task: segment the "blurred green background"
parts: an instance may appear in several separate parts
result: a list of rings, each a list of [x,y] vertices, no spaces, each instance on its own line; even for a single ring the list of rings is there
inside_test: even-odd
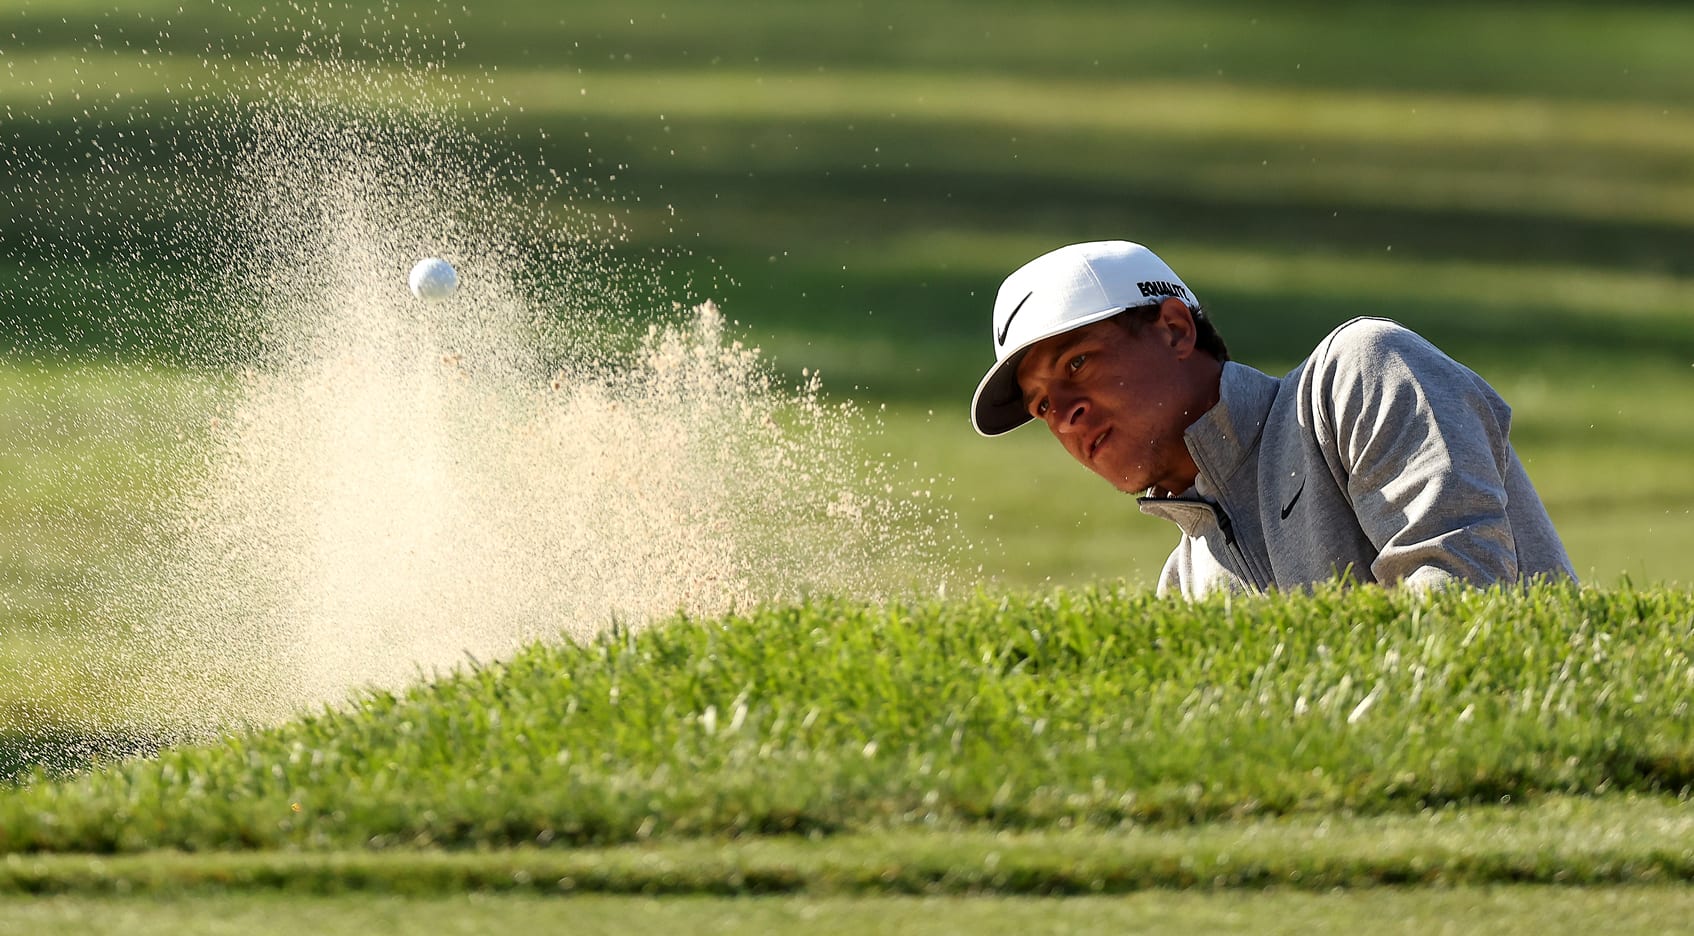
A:
[[[217,97],[186,101],[180,80],[213,59],[230,70],[257,56],[293,54],[298,29],[347,34],[346,55],[380,60],[393,53],[357,46],[358,26],[478,78],[516,147],[580,178],[624,216],[628,253],[661,257],[678,289],[717,299],[786,374],[821,368],[827,390],[880,411],[885,430],[865,451],[942,478],[970,548],[960,562],[984,583],[1020,586],[1120,578],[1151,585],[1176,534],[1074,464],[1038,427],[986,441],[969,429],[965,405],[991,355],[987,310],[1002,275],[1060,243],[1121,236],[1154,246],[1201,296],[1239,359],[1275,374],[1290,368],[1334,326],[1355,315],[1388,315],[1421,332],[1495,384],[1515,407],[1514,437],[1581,572],[1593,581],[1688,582],[1694,494],[1694,12],[1676,4],[1076,2],[730,2],[496,3],[466,11],[405,3],[308,6],[288,12],[148,0],[116,10],[85,1],[0,5],[0,146],[48,156],[26,173],[0,148],[0,361],[0,628],[76,619],[79,590],[120,566],[148,534],[148,505],[185,470],[151,427],[204,389],[155,317],[170,297],[150,296],[110,312],[137,266],[186,265],[195,205],[171,180],[227,172],[230,153],[142,153],[120,204],[89,195],[102,147],[148,121],[188,123]],[[153,255],[138,258],[133,232],[146,232]]]

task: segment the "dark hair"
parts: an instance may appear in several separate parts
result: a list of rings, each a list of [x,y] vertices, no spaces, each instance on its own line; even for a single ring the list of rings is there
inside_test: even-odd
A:
[[[1196,330],[1196,348],[1208,353],[1220,362],[1230,361],[1230,357],[1226,344],[1202,309],[1190,306]],[[1109,319],[1130,333],[1137,334],[1146,326],[1157,320],[1161,304],[1152,304],[1127,308]]]

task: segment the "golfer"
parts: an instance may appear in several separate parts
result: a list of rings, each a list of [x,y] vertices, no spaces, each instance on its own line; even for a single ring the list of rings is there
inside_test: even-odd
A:
[[[999,289],[991,321],[996,360],[976,390],[971,417],[978,432],[993,437],[1033,420],[1042,421],[1072,456],[1123,492],[1141,492],[1140,510],[1176,523],[1182,536],[1160,575],[1159,591],[1194,598],[1216,591],[1288,590],[1337,577],[1417,588],[1521,582],[1537,577],[1576,578],[1569,558],[1508,437],[1511,409],[1485,381],[1413,332],[1384,318],[1357,318],[1332,331],[1300,366],[1279,379],[1233,361],[1193,291],[1155,254],[1139,244],[1114,241],[1069,245],[1037,258],[1011,274]]]

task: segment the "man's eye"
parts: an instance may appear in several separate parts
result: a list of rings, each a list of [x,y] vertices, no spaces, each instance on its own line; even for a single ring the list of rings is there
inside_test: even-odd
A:
[[[1081,367],[1085,360],[1086,354],[1079,354],[1069,360],[1067,364],[1068,370],[1073,373],[1077,371]]]

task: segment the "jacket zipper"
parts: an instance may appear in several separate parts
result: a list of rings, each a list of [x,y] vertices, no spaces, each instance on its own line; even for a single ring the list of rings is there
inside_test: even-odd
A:
[[[1204,501],[1212,511],[1227,545],[1235,549],[1238,553],[1242,552],[1236,540],[1232,521],[1221,505]],[[1243,562],[1245,558],[1243,554]]]
[[[1244,550],[1237,541],[1232,520],[1222,505],[1202,500],[1212,511],[1227,546],[1232,549],[1248,578],[1258,592],[1263,592],[1265,589]]]
[[[1178,503],[1200,505],[1209,509],[1213,515],[1227,547],[1231,550],[1248,582],[1256,591],[1263,593],[1266,589],[1245,551],[1238,542],[1232,520],[1221,505],[1202,498],[1168,498],[1163,503]]]
[[[1226,544],[1235,554],[1248,580],[1257,592],[1262,593],[1266,590],[1266,585],[1259,580],[1258,574],[1244,549],[1240,546],[1235,533],[1233,522],[1221,504],[1201,498],[1197,499],[1211,509]],[[1214,473],[1208,473],[1208,477],[1220,477]]]

